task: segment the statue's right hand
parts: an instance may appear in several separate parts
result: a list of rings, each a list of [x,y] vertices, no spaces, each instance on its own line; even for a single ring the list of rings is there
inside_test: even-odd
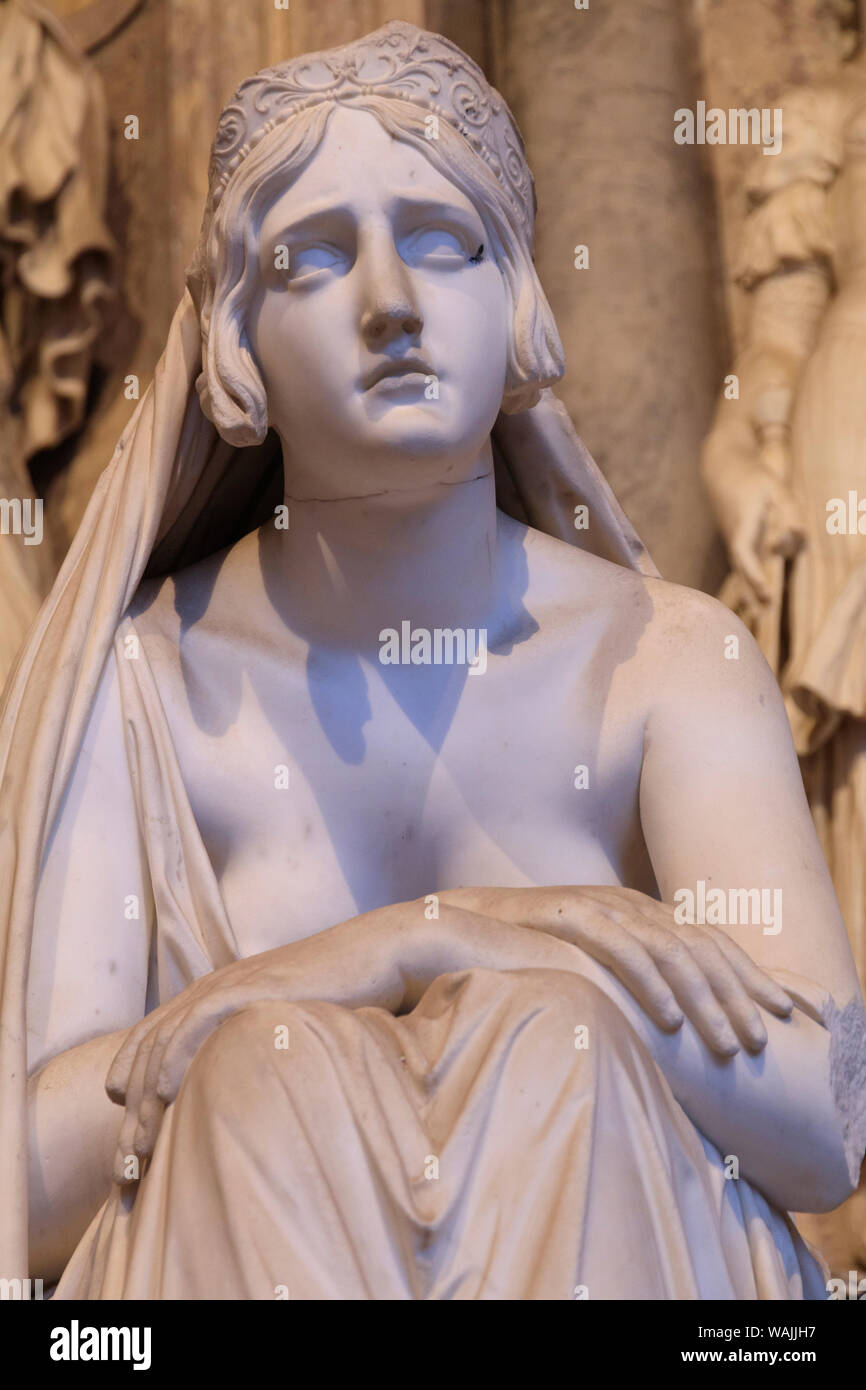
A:
[[[153,1150],[165,1106],[175,1099],[192,1058],[208,1037],[227,1019],[254,1003],[271,1000],[325,999],[352,1007],[374,1004],[398,1012],[405,996],[415,986],[415,961],[426,925],[422,904],[400,903],[366,913],[311,936],[232,963],[203,976],[149,1014],[129,1030],[110,1067],[105,1084],[108,1096],[126,1109],[113,1169],[116,1182],[130,1181],[131,1156],[143,1161]]]
[[[141,1162],[153,1151],[165,1106],[175,1099],[191,1061],[204,1042],[223,1022],[248,1006],[263,1001],[327,1000],[347,1007],[378,1006],[396,1014],[412,1009],[431,982],[443,973],[473,964],[496,966],[491,919],[484,917],[484,950],[471,955],[459,949],[463,931],[478,914],[444,906],[438,921],[427,921],[424,899],[379,908],[303,939],[251,957],[240,959],[196,980],[179,994],[151,1012],[128,1032],[109,1069],[105,1088],[112,1101],[125,1107],[114,1165],[114,1179],[121,1183],[135,1180],[139,1164],[129,1164],[131,1155]],[[524,932],[520,940],[524,956],[532,953]],[[520,929],[510,926],[504,929],[512,935]]]

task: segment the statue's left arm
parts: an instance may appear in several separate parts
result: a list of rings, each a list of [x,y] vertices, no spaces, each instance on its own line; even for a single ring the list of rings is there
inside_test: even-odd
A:
[[[680,918],[712,921],[758,965],[785,984],[787,973],[801,978],[804,996],[813,1000],[826,1028],[800,1006],[788,1022],[762,1010],[768,1046],[752,1058],[741,1052],[732,1064],[706,1057],[704,1069],[689,1075],[671,1038],[655,1052],[686,1109],[709,1136],[740,1157],[743,1170],[786,1206],[817,1211],[845,1197],[844,1169],[854,1186],[864,1143],[866,1044],[861,993],[844,925],[809,812],[783,703],[776,681],[748,632],[722,605],[702,595],[662,585],[665,610],[657,627],[653,660],[665,674],[647,719],[640,797],[641,822],[663,903],[678,906]]]
[[[854,1190],[866,1140],[866,1016],[844,925],[811,820],[780,691],[754,640],[735,616],[713,598],[655,581],[651,590],[655,612],[634,662],[622,672],[637,702],[649,689],[640,789],[640,820],[662,900],[619,886],[457,890],[440,894],[440,901],[561,938],[579,951],[563,965],[587,976],[612,999],[651,1053],[692,1122],[778,1206],[797,1211],[829,1211]]]

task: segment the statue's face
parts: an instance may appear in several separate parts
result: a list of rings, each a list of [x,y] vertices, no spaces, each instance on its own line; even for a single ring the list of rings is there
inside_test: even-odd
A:
[[[249,312],[247,332],[267,390],[269,420],[288,444],[290,467],[316,486],[312,492],[295,491],[294,496],[351,496],[385,486],[403,487],[468,476],[499,412],[505,383],[509,308],[503,278],[492,257],[483,224],[471,201],[410,146],[391,137],[370,113],[337,107],[316,155],[290,188],[270,206],[260,226],[260,283]]]

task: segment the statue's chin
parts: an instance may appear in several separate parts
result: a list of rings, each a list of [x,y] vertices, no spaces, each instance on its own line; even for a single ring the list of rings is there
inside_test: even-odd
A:
[[[485,428],[473,421],[472,428],[468,428],[465,421],[450,421],[422,406],[411,404],[393,404],[368,419],[357,446],[375,451],[396,452],[417,457],[453,456],[455,460],[477,451],[493,426]]]

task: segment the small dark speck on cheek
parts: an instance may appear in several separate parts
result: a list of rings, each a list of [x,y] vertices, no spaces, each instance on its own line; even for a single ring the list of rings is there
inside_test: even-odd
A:
[[[759,703],[763,706],[765,703],[765,698],[763,694],[759,694]]]
[[[117,970],[117,965],[116,961],[112,959],[113,960],[109,960],[108,965],[109,973],[113,975]]]

